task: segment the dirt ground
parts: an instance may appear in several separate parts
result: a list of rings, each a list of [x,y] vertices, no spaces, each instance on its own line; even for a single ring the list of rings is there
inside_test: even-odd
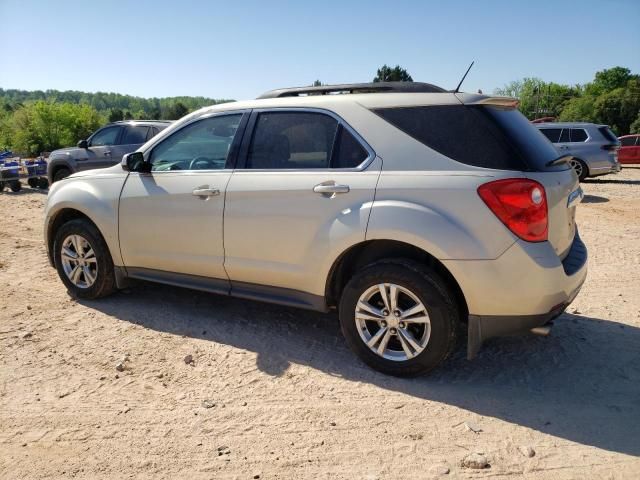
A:
[[[72,300],[46,259],[42,238],[42,211],[46,194],[26,188],[20,194],[0,193],[0,479],[77,478],[268,478],[421,479],[447,474],[451,478],[520,477],[541,479],[640,478],[640,171],[639,167],[583,183],[586,197],[577,214],[582,236],[590,250],[588,281],[575,302],[557,322],[550,337],[513,337],[489,340],[475,361],[466,361],[463,346],[445,366],[430,376],[406,380],[383,376],[363,366],[345,346],[334,316],[144,283],[100,301]],[[479,470],[462,467],[460,461],[470,453],[483,453],[491,467]],[[123,372],[115,368],[125,356]],[[193,364],[185,364],[186,355],[192,355]]]

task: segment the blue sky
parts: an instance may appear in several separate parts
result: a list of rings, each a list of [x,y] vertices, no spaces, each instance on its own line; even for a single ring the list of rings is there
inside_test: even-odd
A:
[[[326,83],[370,81],[381,64],[402,65],[417,80],[430,82],[453,89],[472,59],[476,61],[463,89],[489,92],[507,82],[531,75],[552,81],[571,84],[589,82],[596,71],[621,64],[640,74],[640,0],[526,1],[407,1],[395,0],[287,2],[266,1],[142,0],[128,1],[0,0],[0,88],[108,91],[143,96],[199,95],[217,98],[252,98],[274,87],[309,85],[317,78]]]

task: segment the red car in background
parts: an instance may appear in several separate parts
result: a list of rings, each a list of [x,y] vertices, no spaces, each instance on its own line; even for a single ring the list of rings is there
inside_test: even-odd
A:
[[[640,135],[636,134],[637,135],[628,135],[619,137],[621,144],[620,148],[618,151],[618,159],[621,164],[640,164]]]

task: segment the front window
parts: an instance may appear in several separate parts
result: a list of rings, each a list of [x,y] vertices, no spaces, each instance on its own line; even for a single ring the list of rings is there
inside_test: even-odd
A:
[[[170,135],[152,150],[150,157],[150,161],[153,171],[186,170],[207,170],[224,169],[237,130],[243,114],[231,114],[211,117],[192,123]]]

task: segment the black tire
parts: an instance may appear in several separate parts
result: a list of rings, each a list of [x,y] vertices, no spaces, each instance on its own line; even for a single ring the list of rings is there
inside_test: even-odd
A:
[[[30,187],[32,188],[36,188],[38,185],[38,179],[34,177],[32,178],[28,178],[27,182]]]
[[[53,249],[55,266],[61,279],[71,294],[79,298],[88,299],[94,299],[104,297],[116,291],[115,276],[113,262],[108,247],[101,234],[93,224],[85,219],[75,219],[63,224],[55,233]],[[84,238],[89,244],[95,255],[97,263],[97,273],[94,283],[86,288],[80,288],[71,281],[64,270],[61,255],[63,242],[69,235],[78,235]]]
[[[56,182],[65,178],[69,176],[73,172],[67,168],[61,168],[57,170],[56,171],[53,177],[53,182]]]
[[[39,177],[41,178],[38,178],[37,187],[40,189],[46,189],[49,187],[49,183],[47,178],[43,177]]]
[[[5,182],[1,181],[0,182],[0,192],[2,192],[4,190],[5,186]]]
[[[9,185],[12,192],[18,192],[22,189],[22,185],[20,181],[19,180],[9,181]]]
[[[386,374],[405,377],[415,376],[426,373],[440,365],[455,349],[460,318],[460,311],[454,296],[447,284],[432,270],[425,266],[409,260],[399,259],[392,259],[378,262],[364,268],[353,276],[346,286],[342,294],[339,307],[339,315],[342,333],[351,349],[368,365],[374,369]],[[361,295],[372,287],[381,283],[392,283],[409,290],[419,299],[426,308],[430,321],[431,332],[424,350],[412,358],[399,361],[386,359],[372,351],[361,337],[356,324],[355,314],[356,306]]]
[[[583,182],[587,177],[589,172],[588,167],[585,162],[579,159],[575,158],[574,160],[580,163],[581,168],[579,173],[575,167],[574,168],[578,176],[579,182]]]

